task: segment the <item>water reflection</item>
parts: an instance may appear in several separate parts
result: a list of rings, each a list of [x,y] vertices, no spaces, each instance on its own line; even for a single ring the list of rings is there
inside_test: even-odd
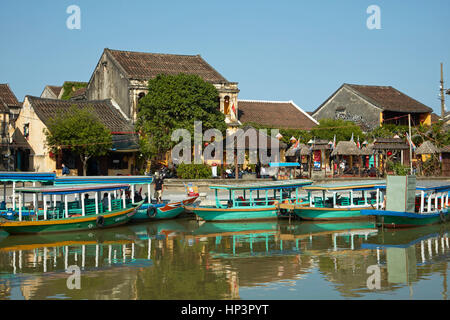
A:
[[[0,239],[0,299],[250,299],[304,299],[379,298],[386,299],[411,297],[418,298],[447,299],[447,264],[449,257],[448,225],[402,230],[380,231],[370,222],[320,223],[292,221],[229,223],[199,222],[185,218],[90,232],[39,236],[15,236]],[[72,290],[67,287],[68,267],[77,265],[81,271],[81,290]],[[369,275],[367,271],[370,266],[378,266],[380,270],[380,289],[368,289],[367,282]]]

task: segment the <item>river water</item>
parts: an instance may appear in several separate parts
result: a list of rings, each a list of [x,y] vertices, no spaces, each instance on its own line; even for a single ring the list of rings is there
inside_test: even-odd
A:
[[[237,299],[250,300],[353,299],[448,299],[448,276],[450,257],[449,236],[450,224],[394,231],[377,229],[371,222],[317,223],[281,220],[267,222],[231,223],[198,222],[193,219],[184,218],[165,221],[136,224],[108,230],[48,235],[0,237],[0,300],[37,299],[146,299],[185,300]]]

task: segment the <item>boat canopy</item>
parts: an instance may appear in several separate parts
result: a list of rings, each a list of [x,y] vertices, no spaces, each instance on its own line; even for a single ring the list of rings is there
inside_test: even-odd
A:
[[[283,163],[277,162],[275,163],[269,163],[269,167],[299,167],[300,165],[300,163],[296,162],[287,162]]]
[[[418,181],[416,187],[416,191],[433,192],[441,192],[450,191],[450,185],[447,181],[443,182],[435,182],[429,183],[422,181]],[[386,189],[386,185],[380,185],[373,187],[376,189]]]
[[[328,191],[351,190],[357,191],[368,190],[372,190],[378,188],[385,188],[386,181],[375,181],[373,182],[364,182],[352,183],[340,184],[342,183],[336,184],[329,184],[311,185],[303,188],[307,191]]]
[[[419,183],[420,184],[416,186],[416,189],[422,191],[434,191],[438,192],[445,191],[450,191],[450,184],[447,183],[449,182],[446,182],[442,184],[435,184],[432,186],[423,185]]]
[[[302,180],[299,179],[295,180],[272,181],[252,183],[228,185],[216,185],[210,186],[211,189],[234,190],[264,190],[287,189],[292,189],[307,186],[312,184],[312,181],[308,180]]]
[[[0,172],[0,181],[5,182],[47,182],[51,183],[55,181],[56,177],[56,173],[46,173],[24,172]]]
[[[90,177],[82,176],[69,176],[57,177],[53,185],[72,185],[95,184],[125,184],[134,185],[151,184],[153,181],[153,176],[147,176],[144,175],[140,176],[88,176]]]
[[[93,192],[107,191],[111,191],[123,189],[126,189],[130,186],[127,184],[104,184],[102,185],[92,185],[70,186],[53,186],[35,187],[31,187],[17,188],[15,192],[22,193],[30,193],[32,194],[37,193],[41,193],[44,195],[58,195],[73,194]]]

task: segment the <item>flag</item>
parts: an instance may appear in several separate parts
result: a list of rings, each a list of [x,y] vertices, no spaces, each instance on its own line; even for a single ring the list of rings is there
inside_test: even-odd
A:
[[[412,147],[413,151],[415,151],[416,147],[408,133],[406,133],[407,140],[411,147]]]
[[[299,138],[294,145],[294,149],[296,149],[298,147],[300,140],[300,136]]]
[[[357,142],[357,147],[360,149],[361,148],[359,140],[359,136],[358,135]]]
[[[237,116],[235,106],[233,102],[232,109],[232,110],[236,118],[237,118]]]
[[[334,135],[333,144],[333,149],[336,148],[336,135]]]
[[[354,142],[354,135],[352,131],[352,135],[350,141],[353,142]]]

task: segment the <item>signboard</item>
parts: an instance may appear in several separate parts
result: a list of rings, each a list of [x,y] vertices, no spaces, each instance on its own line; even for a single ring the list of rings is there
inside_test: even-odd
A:
[[[387,211],[408,212],[415,212],[415,202],[416,180],[416,176],[387,176],[387,188],[386,209]]]

